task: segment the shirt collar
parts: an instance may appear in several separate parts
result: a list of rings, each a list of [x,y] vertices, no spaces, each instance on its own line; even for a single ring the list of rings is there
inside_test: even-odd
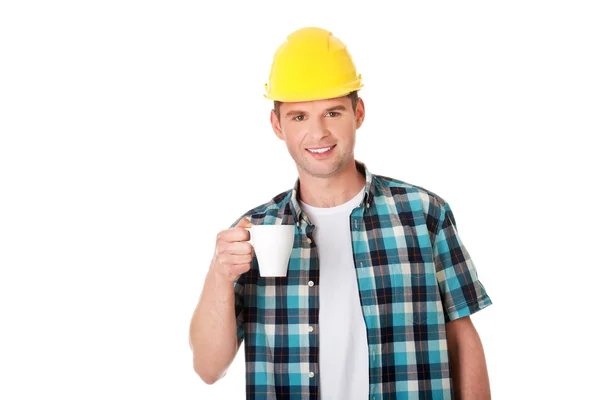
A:
[[[364,197],[360,204],[360,207],[370,207],[373,201],[374,192],[373,176],[362,161],[355,160],[355,162],[357,169],[366,179],[364,190]],[[300,185],[299,177],[296,181],[290,196],[290,207],[294,218],[296,222],[299,222],[304,213],[299,202],[298,196]]]

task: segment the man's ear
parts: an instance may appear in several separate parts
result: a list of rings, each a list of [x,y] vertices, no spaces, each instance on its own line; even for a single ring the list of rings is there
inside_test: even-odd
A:
[[[356,109],[356,129],[360,128],[361,127],[364,120],[365,114],[365,107],[364,102],[361,97],[360,99],[359,97]]]
[[[284,139],[279,119],[277,117],[275,110],[271,110],[270,119],[273,131],[280,140],[284,140]]]

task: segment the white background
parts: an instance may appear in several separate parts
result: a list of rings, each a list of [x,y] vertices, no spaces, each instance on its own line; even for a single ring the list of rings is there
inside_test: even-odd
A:
[[[598,391],[598,334],[591,326],[598,318],[598,145],[591,145],[600,132],[600,13],[592,1],[421,2],[390,7],[366,2],[233,2],[123,1],[4,1],[0,14],[0,399],[244,399],[244,354],[240,352],[227,375],[213,386],[205,385],[193,371],[187,331],[212,253],[216,234],[243,213],[293,186],[297,172],[284,144],[273,135],[268,120],[271,103],[262,97],[273,53],[288,33],[303,26],[322,26],[346,42],[365,84],[366,122],[358,132],[356,155],[372,171],[427,188],[451,203],[462,238],[495,305],[472,317],[484,343],[494,399],[576,399]]]

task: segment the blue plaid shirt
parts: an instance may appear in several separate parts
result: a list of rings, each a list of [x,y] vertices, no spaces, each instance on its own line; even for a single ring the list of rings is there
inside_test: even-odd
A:
[[[361,304],[366,325],[369,354],[369,399],[452,399],[452,386],[447,347],[445,323],[474,313],[492,303],[477,276],[475,267],[458,235],[455,219],[447,202],[437,195],[423,188],[394,179],[371,174],[362,162],[356,161],[357,168],[366,178],[363,201],[349,216],[355,267]],[[319,263],[313,235],[314,227],[299,205],[297,194],[301,183],[297,180],[294,188],[251,210],[237,220],[246,217],[254,224],[296,224],[295,238],[286,277],[260,277],[255,257],[249,271],[241,275],[234,284],[238,340],[245,342],[247,399],[319,399]],[[339,332],[346,336],[353,332]]]

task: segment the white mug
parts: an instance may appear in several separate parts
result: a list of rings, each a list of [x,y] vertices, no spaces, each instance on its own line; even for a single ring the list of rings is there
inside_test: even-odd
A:
[[[258,262],[260,275],[262,277],[282,277],[287,275],[287,271],[289,260],[293,247],[296,225],[254,225],[250,228],[246,228],[250,233],[251,238],[250,242],[253,247]]]

